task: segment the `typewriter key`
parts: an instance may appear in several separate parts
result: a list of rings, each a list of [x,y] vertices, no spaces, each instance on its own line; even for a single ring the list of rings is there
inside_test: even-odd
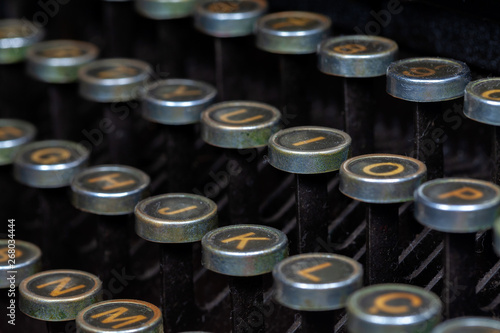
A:
[[[498,113],[500,109],[500,78],[486,78],[470,82],[465,88],[464,103],[464,114],[471,119],[485,124],[492,125],[493,129],[494,145],[492,157],[494,164],[494,169],[492,175],[492,181],[497,184],[500,184],[500,117]]]
[[[142,15],[148,18],[156,20],[167,20],[187,17],[192,15],[194,11],[195,6],[197,2],[196,0],[135,0],[135,7],[138,12]]]
[[[330,254],[316,253],[318,254],[303,254],[290,257],[277,264],[273,269],[274,285],[274,298],[285,307],[301,311],[301,332],[333,332],[335,324],[335,315],[333,311],[344,307],[348,296],[362,286],[363,274],[362,266],[357,262],[345,256]]]
[[[126,333],[159,333],[163,332],[162,314],[159,308],[150,303],[138,300],[126,299],[119,299],[101,302],[91,305],[79,312],[76,321],[77,331],[81,333],[119,332]]]
[[[32,141],[36,134],[36,129],[32,124],[22,120],[14,119],[0,119],[0,165],[5,165],[12,164],[17,153],[22,146]]]
[[[381,284],[362,288],[351,295],[347,302],[348,319],[347,326],[348,332],[353,333],[411,333],[415,332],[428,333],[440,322],[442,305],[440,300],[435,294],[417,286],[398,284]]]
[[[236,224],[255,222],[258,217],[258,205],[255,181],[248,181],[258,179],[257,166],[258,162],[256,154],[250,161],[247,151],[267,145],[269,137],[281,128],[281,113],[272,106],[262,103],[246,101],[229,101],[215,104],[203,112],[201,122],[201,135],[204,141],[211,145],[223,148],[228,148],[226,152],[231,164],[231,169],[240,171],[230,174],[229,187],[229,196],[231,223]]]
[[[413,156],[425,163],[428,169],[428,179],[433,179],[443,177],[443,142],[446,136],[446,130],[443,115],[449,103],[444,102],[455,100],[463,96],[465,87],[470,80],[471,75],[469,69],[465,63],[451,59],[437,58],[409,58],[392,63],[387,70],[387,92],[394,97],[408,101],[414,102],[415,142]]]
[[[255,225],[236,225],[216,229],[206,234],[202,240],[202,263],[207,269],[221,274],[230,276],[229,285],[232,302],[232,325],[233,332],[239,332],[252,326],[254,332],[260,333],[265,332],[265,320],[252,321],[252,312],[263,305],[263,275],[272,271],[274,266],[288,255],[287,237],[284,233],[271,227]]]
[[[415,192],[415,218],[422,224],[430,228],[444,233],[444,263],[443,294],[445,306],[445,318],[452,318],[467,315],[475,315],[478,311],[475,287],[477,283],[475,248],[476,232],[491,228],[498,215],[500,204],[500,187],[488,182],[472,179],[449,178],[445,179],[438,179],[423,184]]]
[[[196,329],[200,322],[200,313],[196,306],[194,298],[193,267],[193,243],[200,241],[205,234],[216,227],[218,222],[216,205],[212,200],[193,194],[173,193],[154,196],[141,201],[135,208],[135,229],[137,234],[148,241],[160,243],[160,277],[162,282],[161,303],[165,332],[172,332],[181,329]]]
[[[111,129],[108,134],[109,140],[109,162],[134,166],[137,164],[139,152],[138,145],[137,123],[140,119],[137,110],[139,103],[135,100],[148,82],[153,69],[148,64],[140,60],[128,59],[104,59],[95,61],[82,67],[79,71],[79,77],[80,85],[79,89],[80,95],[86,99],[96,102],[104,103],[103,122],[107,122],[107,127]]]
[[[40,271],[41,267],[41,250],[34,244],[20,240],[16,240],[13,242],[3,238],[0,242],[0,289],[9,288],[13,289],[12,284],[18,285],[24,279]],[[10,278],[14,275],[14,279]]]
[[[483,317],[463,317],[461,318],[457,318],[445,321],[434,328],[434,330],[430,333],[491,333],[500,332],[500,322],[499,320]]]
[[[310,122],[309,115],[304,112],[312,108],[307,98],[307,93],[310,82],[309,76],[312,71],[312,65],[316,60],[315,53],[320,42],[327,37],[331,24],[330,19],[324,15],[306,12],[280,12],[263,16],[256,24],[256,45],[260,49],[271,53],[280,54],[280,67],[283,102],[283,110],[290,119],[294,119],[291,125],[306,125]]]
[[[49,333],[53,333],[65,331],[65,322],[74,320],[77,316],[79,311],[90,305],[102,301],[102,283],[96,276],[82,271],[74,270],[52,270],[38,273],[27,278],[22,281],[19,287],[20,294],[19,299],[19,307],[21,311],[30,317],[48,322],[47,325]]]
[[[344,98],[345,126],[346,132],[354,139],[351,148],[353,156],[370,153],[374,151],[374,127],[376,105],[374,90],[376,82],[373,78],[384,76],[389,65],[395,60],[398,50],[397,44],[390,39],[374,36],[355,35],[332,38],[323,41],[318,48],[318,66],[320,71],[326,74],[342,77],[344,85]]]
[[[403,156],[386,154],[370,154],[351,158],[342,164],[339,172],[340,176],[340,191],[347,196],[359,201],[368,203],[367,209],[366,262],[367,284],[395,282],[398,259],[400,252],[398,227],[399,223],[399,209],[400,203],[413,200],[413,193],[425,180],[427,170],[423,163],[415,159]]]
[[[328,173],[337,171],[349,155],[351,140],[350,136],[343,132],[335,129],[310,126],[312,127],[295,127],[283,130],[270,137],[268,150],[269,163],[276,168],[283,171],[296,174],[296,193],[298,240],[298,253],[314,252],[319,240],[325,241],[328,236],[328,223],[326,215]]]
[[[221,100],[245,99],[252,98],[247,94],[249,89],[245,89],[245,81],[252,73],[253,66],[247,59],[255,59],[253,55],[248,55],[254,48],[250,48],[250,38],[233,38],[237,37],[243,37],[252,35],[255,23],[259,17],[263,15],[267,8],[267,2],[259,0],[236,0],[230,1],[210,0],[199,3],[196,7],[195,16],[195,27],[200,31],[214,38],[215,62],[215,72],[217,87]],[[243,64],[238,59],[245,59]]]
[[[216,95],[216,90],[210,85],[199,81],[184,79],[169,79],[151,84],[147,87],[142,95],[142,114],[144,118],[150,121],[165,125],[166,148],[167,164],[168,192],[189,192],[194,184],[190,184],[193,160],[196,133],[195,124],[200,121],[202,111],[206,109],[213,101]]]
[[[0,64],[9,64],[19,62],[25,59],[28,47],[42,40],[45,34],[44,29],[39,28],[30,22],[25,20],[17,19],[0,19]]]

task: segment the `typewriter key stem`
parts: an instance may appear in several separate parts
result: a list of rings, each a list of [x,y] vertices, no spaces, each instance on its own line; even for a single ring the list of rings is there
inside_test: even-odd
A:
[[[117,2],[115,1],[101,1],[103,18],[102,24],[104,29],[105,41],[104,56],[108,58],[113,57],[130,57],[133,55],[134,37],[133,39],[135,27],[134,20],[135,13],[132,1]]]
[[[493,171],[492,182],[498,185],[500,184],[500,126],[494,126],[494,134],[493,151],[494,167]]]
[[[333,310],[328,311],[320,311],[316,312],[306,311],[300,311],[301,321],[301,326],[300,333],[330,333],[334,331],[336,319],[337,311]]]
[[[192,180],[192,163],[194,159],[195,129],[193,125],[179,125],[177,126],[168,126],[165,130],[167,145],[167,160],[168,192],[172,193],[177,192],[190,192],[193,187]]]
[[[232,310],[231,315],[233,328],[233,332],[244,332],[250,327],[257,333],[261,333],[265,332],[265,317],[262,313],[263,305],[263,281],[262,276],[254,276],[252,277],[230,277],[228,282],[231,294],[232,304]]]

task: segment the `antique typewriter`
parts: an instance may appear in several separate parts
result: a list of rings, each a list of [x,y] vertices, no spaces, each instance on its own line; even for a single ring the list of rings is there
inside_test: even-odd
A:
[[[495,251],[496,221],[500,205],[500,130],[500,79],[500,3],[487,1],[363,0],[241,0],[237,1],[151,0],[122,1],[86,0],[0,0],[0,105],[1,301],[0,332],[124,332],[500,332],[500,259]]]

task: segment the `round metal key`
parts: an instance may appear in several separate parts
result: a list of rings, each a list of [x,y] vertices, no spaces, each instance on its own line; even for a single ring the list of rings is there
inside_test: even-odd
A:
[[[168,79],[151,84],[147,87],[142,95],[142,107],[143,117],[153,122],[169,125],[181,125],[198,123],[201,117],[201,113],[212,103],[216,95],[216,91],[213,86],[200,81],[185,79]]]
[[[20,240],[12,240],[2,239],[0,242],[0,288],[8,288],[13,289],[20,284],[22,280],[40,271],[41,267],[41,251],[38,246],[28,242]]]
[[[34,78],[44,82],[53,83],[69,83],[77,81],[78,77],[78,71],[80,67],[96,59],[99,52],[98,48],[93,44],[86,42],[71,40],[54,40],[37,43],[28,49],[27,56],[27,72]]]
[[[348,158],[350,149],[351,139],[347,133],[332,128],[309,126],[295,127],[282,130],[270,137],[269,142],[269,163],[276,168],[287,172],[299,174],[313,174],[324,173],[338,170],[343,162]]]
[[[138,97],[141,90],[147,82],[152,72],[150,65],[143,61],[131,59],[116,58],[114,59],[108,59],[98,60],[81,67],[78,73],[80,84],[80,95],[89,100],[99,102],[112,102],[129,101]]]
[[[142,171],[132,167],[121,165],[103,165],[89,168],[81,172],[74,177],[71,184],[72,192],[72,204],[78,209],[95,214],[102,215],[122,215],[132,213],[137,203],[149,195],[149,189],[150,179],[148,175]]]
[[[351,295],[347,302],[347,310],[349,318],[347,324],[348,332],[353,333],[411,333],[415,332],[428,333],[440,322],[442,304],[439,298],[434,294],[422,288],[410,285],[398,284],[381,284],[363,288]]]
[[[496,126],[500,126],[500,78],[485,78],[479,80],[473,81],[468,84],[465,89],[464,102],[464,114],[468,117],[479,122]]]
[[[135,227],[136,233],[141,237],[149,241],[161,243],[187,243],[200,241],[205,234],[218,226],[217,205],[211,200],[202,196],[191,194],[173,193],[175,194],[164,194],[148,198],[142,201],[136,206],[135,211],[136,220]]]
[[[269,137],[274,133],[280,130],[281,126],[281,113],[275,107],[262,103],[246,101],[230,101],[214,104],[202,113],[201,122],[202,126],[201,133],[203,140],[208,143],[215,146],[226,148],[242,149],[247,148],[255,148],[267,145]]]
[[[26,185],[37,188],[56,188],[68,186],[74,176],[84,169],[88,162],[90,152],[82,145],[74,142],[61,140],[47,140],[34,142],[23,146],[19,151],[14,161],[14,177],[20,182]]]
[[[38,273],[27,278],[22,281],[19,287],[20,296],[19,299],[19,307],[22,312],[31,317],[46,321],[65,321],[74,320],[77,316],[78,312],[82,310],[86,307],[102,300],[102,284],[98,277],[86,272],[75,270],[52,270]]]
[[[234,0],[230,1],[212,0],[202,2],[197,5],[195,12],[195,27],[204,33],[216,37],[236,37],[249,35],[253,33],[255,23],[260,16],[263,15],[267,8],[267,2],[259,0]]]
[[[22,19],[2,19],[0,22],[0,64],[7,64],[19,62],[25,59],[27,48],[43,39],[45,34],[44,29],[35,26],[32,22]]]
[[[269,14],[264,16],[257,21],[256,28],[256,44],[258,48],[272,53],[285,54],[308,54],[315,53],[320,42],[327,37],[331,24],[331,20],[326,16],[315,13],[294,11]]]
[[[270,227],[258,225],[235,225],[216,229],[206,234],[202,240],[202,264],[208,269],[223,274],[231,276],[256,276],[271,272],[276,264],[288,256],[288,243],[286,235],[282,232],[276,229]]]
[[[181,18],[191,16],[194,11],[197,1],[195,0],[135,0],[135,7],[138,12],[142,15],[150,19],[159,20],[163,20]]]
[[[398,50],[398,45],[392,40],[383,37],[359,35],[330,38],[324,41],[319,45],[318,52],[318,66],[320,71],[326,74],[347,77],[364,78],[381,76],[386,74],[387,68],[396,58]]]
[[[363,202],[374,203],[396,203],[409,201],[413,200],[413,192],[425,181],[426,173],[426,166],[418,160],[408,157],[398,155],[386,154],[370,154],[351,158],[344,162],[341,167],[339,172],[340,176],[340,191],[347,196]]]
[[[20,148],[33,140],[36,134],[36,129],[32,124],[22,120],[14,119],[0,119],[0,165],[4,165],[11,164]]]
[[[444,101],[458,98],[464,95],[464,90],[471,78],[470,70],[465,63],[451,59],[439,58],[409,58],[392,63],[387,70],[387,92],[394,97],[409,101],[420,102],[431,102]]]
[[[432,333],[500,333],[500,321],[495,319],[483,317],[462,317],[445,321],[437,326],[432,330]]]
[[[456,178],[448,178],[446,179],[437,179],[423,184],[415,192],[415,216],[418,221],[429,228],[445,232],[456,233],[471,233],[491,228],[495,220],[498,216],[498,212],[500,207],[500,187],[489,182],[480,180]]]
[[[361,287],[363,283],[363,270],[361,265],[353,259],[340,255],[320,253],[313,254],[303,254],[290,257],[277,264],[273,270],[275,298],[282,305],[292,309],[306,311],[323,311],[339,309],[344,307],[348,296]]]
[[[81,311],[76,318],[76,323],[77,331],[81,333],[119,332],[126,333],[163,333],[163,325],[161,312],[158,307],[148,302],[130,299],[119,299],[101,302],[91,305]]]

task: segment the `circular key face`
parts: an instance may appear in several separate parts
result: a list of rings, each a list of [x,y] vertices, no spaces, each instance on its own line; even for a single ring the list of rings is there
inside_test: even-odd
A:
[[[14,119],[0,119],[0,165],[11,164],[14,160],[15,156],[21,147],[22,146],[32,141],[36,134],[36,129],[32,124],[22,120]]]
[[[253,33],[255,22],[267,10],[267,4],[260,0],[241,0],[225,1],[216,0],[212,1],[206,1],[197,5],[195,13],[195,27],[206,34],[216,37],[236,37],[249,35]]]
[[[432,333],[491,333],[500,332],[500,321],[491,318],[473,317],[462,317],[460,318],[455,318],[444,322],[439,325],[432,330]]]
[[[438,58],[409,58],[392,63],[387,70],[387,92],[394,97],[409,101],[420,102],[431,102],[444,101],[458,98],[464,95],[464,90],[471,77],[470,71],[466,64],[462,62],[450,59]]]
[[[274,133],[280,130],[281,126],[281,114],[275,107],[262,103],[246,101],[232,101],[214,104],[202,113],[201,122],[202,126],[201,131],[201,135],[205,142],[218,147],[239,149],[244,148],[255,148],[267,145],[269,137]]]
[[[0,64],[7,64],[19,62],[25,59],[27,48],[41,40],[45,34],[43,29],[37,27],[30,21],[18,19],[2,19],[0,22]]]
[[[323,311],[343,308],[349,295],[362,286],[363,272],[362,266],[357,262],[347,257],[333,254],[317,253],[313,254],[303,254],[290,257],[277,264],[273,270],[275,298],[280,304],[292,309],[306,311]]]
[[[199,81],[184,79],[168,79],[151,84],[147,87],[142,95],[142,107],[143,117],[153,122],[169,125],[180,125],[198,123],[201,117],[201,113],[212,103],[216,95],[216,89],[210,85]]]
[[[464,104],[464,114],[468,117],[476,121],[496,126],[500,126],[500,78],[486,78],[471,82],[465,87]]]
[[[286,235],[282,232],[276,229],[270,227],[258,225],[234,225],[216,229],[206,234],[202,240],[202,264],[208,269],[223,274],[233,276],[252,276],[261,275],[272,271],[273,267],[280,261],[288,256],[288,241]]]
[[[141,237],[149,241],[161,243],[183,243],[200,241],[207,232],[217,227],[218,221],[216,204],[211,200],[202,196],[191,194],[173,193],[175,194],[164,194],[148,198],[142,201],[136,206],[135,211],[136,220],[135,227],[136,233]]]
[[[315,53],[320,42],[327,37],[331,24],[331,20],[324,15],[307,12],[291,11],[289,12],[282,12],[265,15],[257,21],[256,28],[256,44],[258,48],[272,53],[285,54],[306,54]]]
[[[498,216],[498,212],[500,205],[500,187],[489,182],[471,179],[451,178],[445,179],[437,179],[423,184],[415,192],[415,216],[418,221],[429,228],[445,232],[458,233],[470,233],[491,228],[495,220]]]
[[[397,44],[392,40],[383,37],[358,35],[346,36],[327,39],[320,44],[318,51],[318,66],[320,71],[326,74],[335,75],[343,77],[355,77],[359,78],[366,77],[375,77],[385,75],[387,68],[396,58],[398,50]]]
[[[409,201],[413,200],[413,192],[425,181],[426,175],[426,166],[418,160],[409,157],[387,154],[370,154],[355,157],[347,160],[342,165],[339,172],[340,176],[340,191],[347,196],[363,202],[374,203],[395,203]]]
[[[129,299],[120,299],[101,302],[91,305],[80,312],[76,319],[77,332],[86,333],[116,332],[131,333],[163,333],[163,328],[162,317],[160,309],[154,305],[150,303],[142,301]]]
[[[80,67],[92,61],[97,58],[99,52],[96,46],[90,43],[80,41],[68,40],[54,40],[37,43],[28,49],[27,56],[27,72],[33,77],[43,82],[56,83],[66,83],[75,82],[78,78],[78,71]]]
[[[131,59],[126,59],[117,58],[113,59],[105,59],[92,62],[80,68],[78,75],[80,83],[79,91],[81,96],[89,100],[99,102],[110,102],[129,101],[138,97],[141,89],[145,86],[152,72],[150,65],[143,61]]]
[[[362,288],[351,295],[347,302],[347,310],[349,318],[347,323],[348,331],[352,333],[405,333],[416,332],[429,333],[440,321],[441,311],[442,305],[440,299],[434,294],[422,288],[410,285],[398,284],[380,284]]]
[[[95,214],[102,215],[119,215],[128,214],[133,212],[136,204],[141,200],[149,195],[149,190],[150,179],[148,175],[142,171],[132,167],[121,165],[104,165],[89,168],[76,175],[71,183],[72,193],[72,204],[78,209]]]
[[[88,162],[90,153],[84,146],[74,142],[61,140],[48,140],[29,143],[21,148],[14,161],[14,177],[20,182],[31,187],[42,188],[55,188],[68,186],[74,176],[84,169]]]
[[[12,240],[2,239],[0,242],[0,288],[8,288],[13,289],[20,284],[22,280],[38,272],[41,268],[41,251],[35,244],[20,240]]]
[[[197,2],[196,0],[135,0],[135,7],[138,12],[142,15],[148,18],[156,20],[160,20],[180,18],[187,17],[191,15],[194,11],[195,6]]]
[[[301,174],[311,174],[324,173],[338,170],[343,162],[348,158],[350,149],[351,139],[348,134],[339,130],[323,127],[305,126],[303,127],[295,127],[283,130],[273,135],[269,140],[269,163],[276,168],[287,172]]]
[[[82,271],[74,270],[52,270],[38,273],[29,277],[21,282],[19,289],[20,294],[19,303],[20,310],[27,315],[34,318],[46,321],[67,321],[75,319],[79,311],[90,305],[98,302],[102,300],[102,283],[97,276]]]

